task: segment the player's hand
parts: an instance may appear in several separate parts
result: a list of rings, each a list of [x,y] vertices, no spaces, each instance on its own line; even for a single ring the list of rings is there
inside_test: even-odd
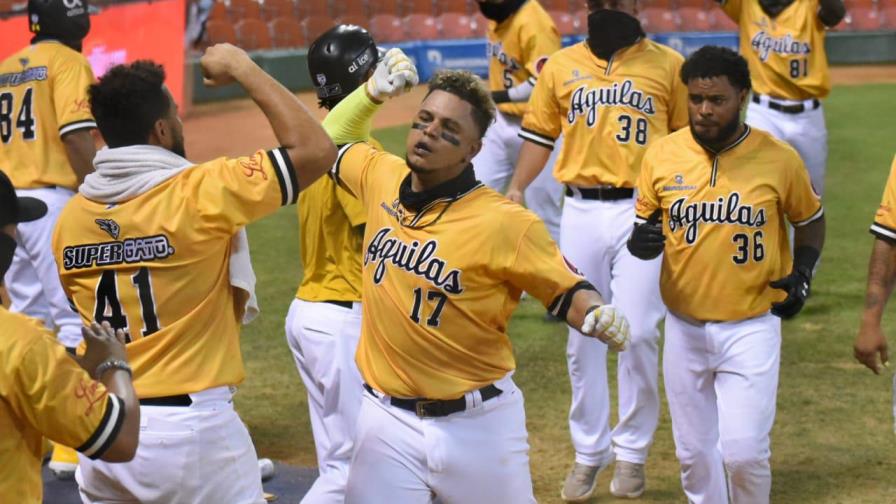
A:
[[[518,189],[514,188],[508,188],[505,195],[507,199],[521,205],[523,204],[523,192]]]
[[[372,76],[367,82],[367,92],[374,100],[381,101],[387,98],[398,96],[408,91],[418,84],[419,80],[417,70],[408,56],[398,48],[389,49],[378,63]]]
[[[663,252],[665,244],[665,238],[663,234],[661,218],[662,218],[662,209],[656,209],[648,218],[646,222],[639,224],[636,223],[627,244],[627,248],[632,255],[643,260],[650,260],[656,258]]]
[[[618,309],[612,305],[603,305],[589,308],[581,328],[583,334],[592,336],[607,344],[610,350],[618,352],[626,350],[630,337],[630,331],[629,324],[626,319]]]
[[[109,323],[104,321],[101,325],[94,322],[88,326],[82,327],[82,334],[87,347],[84,355],[77,359],[80,366],[96,379],[95,371],[101,363],[111,360],[121,360],[127,362],[127,358],[125,346],[125,336],[123,330],[113,330]]]
[[[802,308],[810,293],[811,272],[804,268],[796,268],[787,276],[777,280],[773,281],[768,284],[773,288],[783,290],[787,293],[787,298],[780,302],[771,304],[771,313],[783,319],[789,319],[796,315]]]
[[[251,59],[245,51],[229,43],[219,43],[208,48],[200,59],[200,65],[203,77],[203,84],[210,87],[226,85],[235,81],[234,75],[240,68],[248,62],[251,63]]]
[[[888,357],[887,342],[879,323],[867,323],[863,320],[854,343],[854,357],[861,363],[870,369],[876,374],[880,374],[883,368],[888,365]]]

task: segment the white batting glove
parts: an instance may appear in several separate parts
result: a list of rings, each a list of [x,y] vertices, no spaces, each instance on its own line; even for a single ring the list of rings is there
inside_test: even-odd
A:
[[[583,334],[592,336],[607,344],[610,350],[618,352],[623,351],[627,348],[630,338],[630,332],[629,323],[618,309],[612,305],[602,305],[590,311],[586,316],[581,329]]]
[[[367,90],[370,96],[377,100],[382,101],[386,98],[398,96],[408,91],[418,84],[419,80],[417,70],[408,56],[401,49],[393,48],[388,50],[378,63],[372,76],[367,82]]]

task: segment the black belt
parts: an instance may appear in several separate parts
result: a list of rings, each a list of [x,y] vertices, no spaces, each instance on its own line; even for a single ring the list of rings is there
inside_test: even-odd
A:
[[[592,200],[614,200],[629,199],[634,196],[634,189],[630,188],[611,187],[581,188],[576,187],[576,191],[580,194],[583,199]],[[576,193],[568,186],[565,187],[565,196],[572,197]]]
[[[768,99],[765,105],[769,108],[783,113],[794,114],[802,113],[808,109],[804,103],[790,104],[784,104]],[[820,101],[817,99],[812,99],[812,106],[809,110],[817,109],[820,105]],[[752,97],[752,102],[759,104],[763,104],[759,96],[754,94]]]
[[[405,399],[390,397],[390,405],[413,412],[420,418],[429,417],[443,417],[455,413],[466,410],[466,399],[462,397],[456,399],[446,400],[412,399]],[[502,390],[492,384],[479,389],[481,396],[483,402],[501,394]],[[364,383],[364,387],[366,391],[375,397],[380,397],[368,384]]]
[[[138,402],[143,406],[158,406],[181,407],[187,407],[192,404],[192,400],[189,395],[184,394],[182,395],[167,396],[141,399]]]
[[[335,305],[340,307],[345,308],[350,310],[353,309],[353,302],[349,301],[327,300],[321,302]]]

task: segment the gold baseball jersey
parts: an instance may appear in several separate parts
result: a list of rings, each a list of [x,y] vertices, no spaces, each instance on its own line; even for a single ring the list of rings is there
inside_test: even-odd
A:
[[[530,107],[523,120],[520,136],[524,139],[552,149],[561,132],[565,138],[554,168],[554,177],[562,183],[581,187],[610,186],[631,188],[635,185],[641,160],[649,143],[688,124],[686,87],[682,84],[678,74],[684,58],[672,49],[644,38],[632,46],[618,52],[608,61],[601,60],[582,42],[555,52],[544,66],[529,102]]]
[[[97,128],[91,115],[88,97],[88,86],[95,81],[90,65],[83,55],[58,42],[47,40],[28,46],[0,63],[0,170],[7,174],[16,188],[32,188],[58,186],[75,190],[78,184],[76,176],[70,165],[62,139],[65,134],[84,128]]]
[[[0,308],[0,416],[0,497],[0,501],[39,504],[42,499],[41,467],[44,436],[64,445],[74,447],[84,455],[94,459],[99,458],[113,443],[124,420],[124,401],[108,392],[103,384],[94,380],[72,359],[49,331],[39,321]]]
[[[390,396],[410,398],[452,399],[498,380],[516,367],[506,325],[524,290],[563,317],[569,305],[568,291],[584,279],[566,262],[541,221],[534,214],[475,181],[460,197],[436,199],[415,213],[399,203],[399,186],[411,173],[402,158],[375,149],[361,142],[343,147],[333,168],[334,177],[361,200],[367,213],[363,253],[363,296],[362,331],[355,360],[366,383]]]
[[[280,206],[295,203],[299,188],[287,154],[282,148],[234,159],[221,158],[188,168],[154,188],[130,200],[111,205],[89,200],[77,194],[61,212],[54,235],[53,248],[64,289],[85,322],[105,320],[128,333],[127,353],[134,372],[134,387],[140,398],[186,394],[217,386],[239,384],[245,376],[239,346],[240,323],[229,278],[231,239],[240,228],[273,212]]]
[[[767,15],[756,0],[724,0],[722,7],[726,13],[739,27],[739,40],[740,52],[749,63],[753,92],[783,99],[802,100],[815,97],[822,98],[828,95],[831,87],[824,41],[826,28],[818,16],[819,0],[796,0],[773,18]]]
[[[361,300],[361,257],[363,237],[363,226],[366,222],[366,211],[360,201],[329,177],[321,177],[300,193],[298,203],[300,253],[303,270],[303,278],[296,295],[300,299],[313,302],[330,301],[341,301],[356,302]],[[371,138],[370,144],[382,151],[382,145]]]
[[[663,300],[672,312],[702,321],[726,321],[746,319],[767,312],[773,302],[782,301],[786,295],[783,291],[769,287],[769,282],[785,276],[791,271],[791,258],[785,218],[795,227],[803,226],[821,217],[824,213],[819,198],[812,188],[801,158],[794,149],[765,132],[747,126],[743,135],[733,144],[714,156],[695,141],[689,128],[678,131],[654,143],[644,157],[638,186],[639,196],[636,205],[636,219],[642,223],[658,208],[662,208],[663,230],[666,240],[660,283]]]
[[[896,241],[896,158],[894,158],[891,169],[884,191],[881,202],[870,229],[871,233],[890,242]]]
[[[494,91],[503,91],[519,85],[527,81],[534,85],[542,68],[547,61],[549,56],[561,48],[561,37],[552,19],[537,0],[528,0],[518,11],[499,24],[494,21],[488,21],[487,44],[487,53],[489,61],[489,90]],[[498,108],[501,112],[516,116],[522,116],[527,110],[527,102],[499,103]]]

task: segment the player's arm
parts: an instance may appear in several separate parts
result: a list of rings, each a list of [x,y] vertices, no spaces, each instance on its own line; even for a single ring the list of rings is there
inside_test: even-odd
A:
[[[530,98],[528,110],[524,118],[519,135],[524,141],[521,148],[511,181],[506,192],[508,198],[518,203],[522,202],[524,192],[545,167],[555,143],[561,132],[560,106],[555,95],[552,79],[553,67],[550,60],[544,67]]]
[[[507,268],[510,283],[541,301],[550,313],[586,335],[592,336],[604,342],[614,351],[625,350],[629,337],[629,327],[627,321],[616,308],[605,303],[598,291],[562,256],[556,244],[551,238],[543,222],[533,217],[517,244],[515,257]]]
[[[249,96],[264,113],[281,147],[288,157],[300,189],[308,186],[315,180],[326,173],[336,159],[335,146],[320,124],[294,94],[265,72],[241,49],[229,44],[217,44],[208,49],[200,60],[205,84],[212,86],[224,85],[235,81],[243,87]]]
[[[78,180],[78,184],[82,183],[86,176],[94,171],[93,162],[96,152],[93,137],[90,129],[79,129],[63,135],[62,139],[69,162]]]
[[[132,385],[131,374],[127,364],[123,332],[116,333],[105,322],[102,328],[96,324],[82,332],[88,352],[76,362],[50,334],[38,336],[23,357],[17,369],[17,381],[24,385],[7,398],[24,417],[47,437],[64,445],[71,446],[88,458],[114,462],[124,462],[132,459],[137,449],[140,419],[139,402]]]
[[[888,347],[886,338],[881,327],[881,319],[888,300],[896,283],[896,239],[878,236],[874,243],[868,269],[868,278],[866,290],[865,304],[861,319],[859,331],[854,342],[854,355],[857,360],[878,375],[881,370],[881,364],[888,365]]]
[[[826,27],[833,27],[840,23],[844,18],[846,14],[846,9],[843,0],[819,0],[818,18]]]
[[[825,238],[825,222],[824,211],[819,198],[810,184],[808,173],[799,155],[791,149],[792,162],[788,163],[784,174],[786,178],[782,201],[783,208],[794,229],[794,253],[792,269],[788,276],[770,282],[771,287],[785,291],[788,295],[783,301],[772,304],[771,310],[773,314],[785,319],[795,316],[802,308],[810,293],[810,286],[816,264],[821,252]]]

